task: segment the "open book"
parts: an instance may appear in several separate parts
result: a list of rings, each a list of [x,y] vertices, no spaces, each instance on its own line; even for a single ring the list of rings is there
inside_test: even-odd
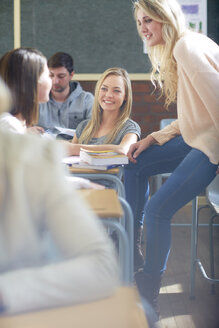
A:
[[[73,139],[73,137],[75,133],[75,129],[65,128],[56,126],[55,129],[57,130],[57,134],[65,134],[71,136]]]
[[[47,129],[43,135],[44,137],[52,139],[56,139],[71,140],[73,137],[75,133],[75,129],[72,129],[60,127],[57,126],[51,129]]]
[[[119,153],[108,150],[104,151],[92,151],[81,148],[80,153],[80,161],[83,162],[87,163],[91,165],[97,165],[95,166],[105,165],[109,166],[110,165],[121,165],[128,164],[129,162],[128,158],[126,155],[120,154]]]

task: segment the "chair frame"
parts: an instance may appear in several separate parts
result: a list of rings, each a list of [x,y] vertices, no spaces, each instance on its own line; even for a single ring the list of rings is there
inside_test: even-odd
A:
[[[195,280],[196,268],[198,267],[200,270],[204,279],[208,281],[211,285],[211,293],[214,294],[215,292],[215,283],[219,283],[219,279],[215,279],[214,264],[214,256],[213,233],[213,227],[219,225],[214,223],[214,219],[219,216],[219,212],[217,212],[215,208],[210,203],[199,208],[198,207],[198,199],[197,197],[193,199],[192,212],[192,222],[191,245],[191,264],[190,287],[190,298],[195,300]],[[205,208],[211,208],[212,211],[208,226],[209,226],[209,242],[210,272],[210,277],[208,276],[204,267],[201,261],[197,256],[198,246],[198,237],[199,217],[200,211]]]

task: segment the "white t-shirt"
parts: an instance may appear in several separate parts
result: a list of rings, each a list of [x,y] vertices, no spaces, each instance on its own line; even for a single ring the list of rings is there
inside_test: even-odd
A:
[[[8,131],[14,132],[15,133],[24,134],[26,131],[26,125],[24,124],[14,116],[9,113],[4,113],[0,115],[0,129],[4,129]]]

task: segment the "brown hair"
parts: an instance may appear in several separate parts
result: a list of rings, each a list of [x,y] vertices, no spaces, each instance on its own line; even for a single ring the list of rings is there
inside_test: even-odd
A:
[[[54,68],[65,67],[69,73],[70,75],[74,70],[74,62],[72,56],[67,53],[61,52],[57,52],[49,58],[48,63],[48,67],[50,68]]]
[[[37,122],[38,118],[38,80],[44,69],[44,65],[46,64],[46,59],[41,52],[36,49],[32,48],[18,48],[8,52],[1,58],[0,63],[0,74],[2,78],[5,82],[9,88],[11,92],[13,101],[13,107],[10,113],[14,116],[20,114],[26,122],[27,126],[31,125]]]

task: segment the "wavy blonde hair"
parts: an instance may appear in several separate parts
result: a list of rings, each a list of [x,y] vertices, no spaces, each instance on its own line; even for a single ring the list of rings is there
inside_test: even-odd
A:
[[[173,50],[177,41],[184,33],[186,29],[185,17],[178,2],[175,0],[141,0],[133,2],[134,10],[134,16],[136,21],[138,32],[144,42],[144,38],[140,32],[137,19],[137,11],[140,9],[144,11],[147,15],[155,21],[162,23],[162,37],[164,41],[164,44],[160,44],[150,47],[148,45],[148,54],[152,64],[151,80],[154,86],[159,85],[161,89],[161,95],[165,94],[165,104],[167,108],[172,103],[176,102],[177,92],[177,65],[173,55]]]
[[[126,70],[118,67],[113,67],[115,68],[110,68],[103,72],[96,84],[94,101],[92,109],[92,115],[91,119],[83,131],[78,141],[79,143],[84,144],[88,144],[89,142],[97,132],[99,130],[102,119],[102,115],[103,111],[100,105],[98,100],[100,89],[104,81],[108,76],[113,75],[122,77],[124,83],[125,89],[125,99],[122,106],[120,108],[119,116],[115,125],[111,132],[108,135],[104,142],[105,144],[110,143],[114,140],[116,136],[121,129],[124,124],[129,118],[131,113],[132,105],[132,91],[131,82],[128,74]]]

